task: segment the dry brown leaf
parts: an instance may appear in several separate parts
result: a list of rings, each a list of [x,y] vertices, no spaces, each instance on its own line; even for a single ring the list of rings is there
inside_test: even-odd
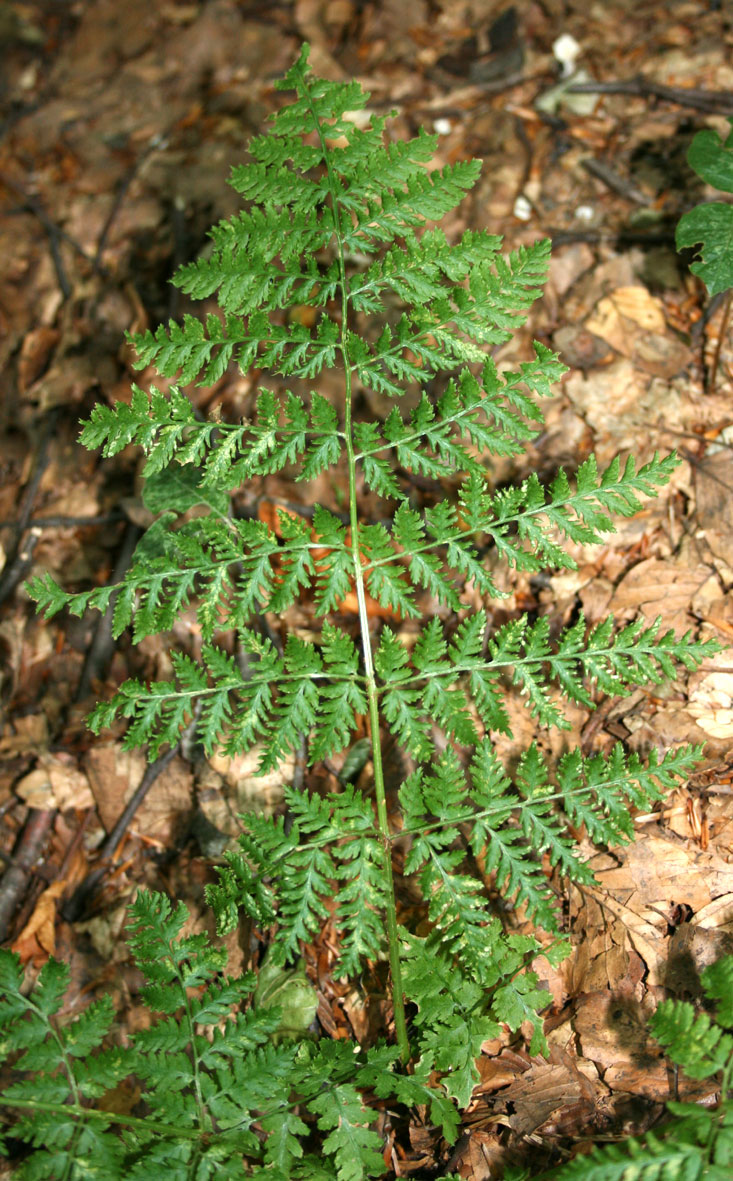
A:
[[[721,900],[717,899],[688,922],[680,924],[670,938],[667,967],[664,985],[674,996],[697,997],[701,991],[700,977],[702,972],[723,956],[733,953],[733,933],[730,920],[731,910],[731,897],[726,895],[721,908],[718,904]]]
[[[695,521],[713,553],[726,561],[730,561],[733,550],[733,457],[729,448],[718,451],[710,451],[695,468]]]
[[[593,313],[584,324],[588,332],[602,339],[618,353],[633,360],[638,368],[657,377],[670,378],[681,371],[690,360],[690,350],[666,331],[666,323],[662,303],[643,286],[620,287],[610,295],[600,300]]]
[[[619,287],[610,295],[600,300],[591,316],[586,321],[587,329],[608,342],[615,349],[623,355],[632,355],[628,350],[629,331],[633,332],[634,328],[649,332],[663,333],[665,326],[665,319],[660,301],[651,296],[647,289],[642,286]]]
[[[28,921],[12,944],[12,950],[17,952],[24,964],[32,959],[36,962],[44,962],[50,956],[55,955],[56,945],[56,935],[55,930],[57,914],[57,900],[65,893],[67,883],[64,879],[51,884],[40,896]]]
[[[223,831],[235,834],[242,829],[238,822],[232,828],[232,816],[242,812],[256,811],[271,815],[283,800],[283,785],[292,782],[295,768],[295,757],[291,754],[275,769],[261,776],[256,772],[264,749],[262,744],[257,744],[246,752],[229,757],[221,752],[214,752],[208,758],[209,765],[216,774],[222,777],[229,791],[217,803],[214,794],[209,794],[205,805],[199,792],[199,803],[204,809],[208,819]]]
[[[38,766],[19,781],[15,789],[17,795],[31,807],[41,809],[57,809],[61,811],[72,809],[88,809],[94,807],[94,800],[87,777],[78,768],[72,756],[62,753],[56,755],[46,754],[39,759]]]
[[[688,907],[695,916],[717,898],[733,893],[733,866],[712,849],[702,850],[695,844],[653,832],[648,832],[618,855],[619,866],[598,870],[596,875],[599,886],[605,893],[593,892],[602,907],[622,919],[629,939],[646,964],[649,985],[665,984],[667,975],[669,944],[665,938],[673,908]]]
[[[576,243],[554,250],[550,261],[547,286],[559,296],[565,295],[576,282],[580,276],[586,272],[593,266],[595,261],[593,252],[586,243]]]
[[[500,1175],[506,1159],[506,1153],[496,1132],[486,1131],[480,1128],[472,1128],[469,1136],[464,1136],[459,1142],[449,1166],[451,1171],[458,1171],[459,1175],[467,1181],[490,1181]]]
[[[621,917],[615,915],[590,893],[571,886],[571,911],[575,941],[572,953],[561,966],[568,996],[577,997],[584,992],[618,987],[627,976],[629,963],[628,938]]]
[[[17,376],[18,386],[20,393],[24,393],[41,374],[46,367],[53,350],[60,340],[60,332],[56,329],[45,325],[41,325],[28,333],[24,339],[18,361]]]
[[[587,993],[576,1002],[573,1026],[578,1037],[584,1058],[590,1058],[600,1069],[605,1070],[620,1063],[644,1063],[648,1067],[659,1058],[661,1052],[649,1033],[647,1026],[648,1014],[634,997],[618,992],[603,991]]]
[[[12,718],[12,724],[6,723],[0,735],[0,757],[9,758],[23,754],[37,753],[47,747],[49,736],[48,721],[45,715],[40,713],[35,713]]]
[[[97,743],[85,756],[85,768],[103,826],[108,833],[117,821],[127,801],[139,786],[146,767],[145,757],[138,751],[124,751],[120,742]],[[182,828],[188,825],[192,810],[192,773],[189,764],[177,756],[162,772],[153,784],[131,823],[131,829],[139,831],[147,837],[167,845],[174,843]]]
[[[571,1072],[566,1065],[542,1062],[532,1064],[530,1068],[502,1092],[502,1099],[514,1105],[514,1112],[508,1120],[512,1128],[521,1135],[531,1135],[557,1112],[564,1107],[577,1101],[582,1094],[577,1072]]]
[[[691,568],[683,562],[669,560],[647,559],[632,567],[619,584],[609,604],[610,612],[615,615],[625,611],[642,612],[650,621],[661,615],[664,630],[672,629],[679,636],[689,629],[692,623],[689,613],[693,600],[707,583],[716,581],[715,573],[706,564]]]

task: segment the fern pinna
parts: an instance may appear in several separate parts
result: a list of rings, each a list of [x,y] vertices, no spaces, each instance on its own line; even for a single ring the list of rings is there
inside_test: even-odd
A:
[[[173,652],[174,682],[127,681],[91,715],[94,732],[126,717],[128,746],[146,745],[153,757],[193,720],[206,752],[258,750],[260,771],[270,771],[305,741],[311,765],[348,747],[363,717],[371,740],[374,798],[348,785],[325,796],[286,787],[287,822],[248,815],[238,849],[229,852],[208,897],[225,932],[243,910],[272,935],[271,957],[285,964],[329,919],[340,933],[339,973],[356,977],[365,958],[389,960],[396,1041],[401,1059],[440,1073],[447,1094],[466,1104],[477,1077],[474,1061],[483,1040],[530,1022],[533,1053],[545,1047],[539,1013],[549,1000],[528,966],[540,945],[531,935],[506,934],[470,864],[479,857],[506,898],[550,931],[558,924],[546,863],[583,882],[591,876],[577,852],[568,821],[602,845],[631,838],[630,805],[646,807],[694,766],[700,751],[686,746],[643,762],[619,748],[587,758],[572,749],[553,767],[534,743],[510,772],[497,757],[491,735],[510,733],[507,693],[520,695],[539,726],[567,728],[562,699],[592,707],[594,692],[618,695],[674,677],[677,664],[692,669],[717,646],[635,623],[617,629],[610,618],[588,629],[582,616],[554,637],[547,618],[514,617],[491,633],[486,612],[467,603],[502,597],[486,558],[529,572],[574,568],[567,544],[596,543],[667,483],[678,460],[657,457],[637,470],[632,458],[599,472],[594,457],[544,487],[534,474],[516,487],[491,490],[486,458],[519,456],[542,425],[541,402],[564,369],[543,344],[516,371],[500,372],[491,356],[522,322],[546,275],[549,242],[501,255],[498,237],[469,229],[454,243],[432,224],[454,209],[478,178],[479,162],[463,161],[430,171],[436,136],[395,143],[385,136],[386,118],[364,115],[368,97],[356,83],[336,83],[311,76],[307,48],[277,87],[297,94],[250,145],[251,160],[231,174],[246,210],[212,229],[210,251],[176,273],[174,283],[193,299],[217,300],[219,311],[136,336],[137,361],[185,384],[216,382],[231,363],[285,379],[259,391],[250,420],[203,422],[182,390],[134,390],[131,402],[96,406],[81,435],[84,444],[110,457],[132,443],[145,450],[145,502],[157,515],[122,584],[69,595],[47,575],[33,579],[31,593],[45,613],[113,608],[116,635],[132,624],[134,641],[166,630],[194,603],[203,642],[201,661]],[[277,529],[232,508],[232,496],[247,482],[283,470],[300,482],[337,468],[349,481],[345,519],[321,505],[307,515],[282,511]],[[317,640],[292,631],[282,648],[257,621],[306,600],[319,621]],[[413,767],[399,790],[400,822],[390,824],[380,742],[388,730]],[[422,889],[425,923],[399,926],[393,876],[393,859]],[[357,417],[364,389],[395,402],[382,423]],[[414,494],[414,476],[457,490],[425,506]],[[317,389],[320,373],[337,370],[344,395],[337,406]],[[363,490],[384,499],[382,521],[364,517]],[[368,596],[394,621],[373,627]],[[355,592],[358,627],[339,610]],[[400,621],[409,621],[416,642],[406,644]],[[410,390],[409,413],[399,401]]]

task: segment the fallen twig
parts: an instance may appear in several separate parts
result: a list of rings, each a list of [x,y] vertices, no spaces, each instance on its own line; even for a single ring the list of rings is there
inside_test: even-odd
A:
[[[98,238],[93,263],[94,273],[103,273],[102,260],[111,228],[121,208],[131,184],[139,172],[143,164],[152,153],[166,147],[168,143],[167,134],[160,134],[152,137],[150,142],[143,152],[138,156],[119,182],[113,201]]]
[[[630,181],[618,174],[612,167],[593,157],[582,160],[582,167],[593,176],[601,181],[606,187],[620,195],[629,201],[645,206],[651,204],[651,199],[639,189]]]
[[[731,311],[731,299],[733,292],[729,289],[724,296],[725,301],[722,319],[719,329],[712,362],[705,375],[705,388],[707,393],[714,392],[720,361],[720,357],[722,346],[728,327]]]
[[[59,411],[55,407],[46,418],[37,451],[33,471],[24,491],[19,514],[15,525],[15,542],[9,551],[6,565],[0,578],[0,603],[9,597],[30,566],[34,549],[41,535],[41,530],[33,527],[25,538],[40,483],[49,461],[49,444],[54,431]]]
[[[25,527],[30,528],[54,528],[83,527],[115,523],[125,518],[123,510],[112,510],[111,512],[87,516],[68,516],[64,515],[43,517],[34,517],[29,520]],[[0,521],[0,528],[11,527],[17,530],[20,522],[17,518],[7,518]]]
[[[42,810],[31,808],[19,835],[9,865],[0,882],[0,943],[6,939],[13,916],[22,901],[55,819],[56,813],[54,809]]]
[[[0,177],[0,183],[18,195],[24,208],[35,216],[46,232],[59,286],[65,299],[69,298],[72,292],[72,287],[62,260],[59,248],[60,241],[65,241],[87,262],[94,266],[94,261],[77,241],[51,218],[38,198],[30,194],[9,175],[2,173]]]
[[[93,637],[87,652],[79,681],[74,696],[74,701],[78,702],[84,699],[94,678],[100,677],[114,650],[114,641],[112,637],[112,624],[114,609],[114,597],[103,615],[96,621]],[[138,526],[128,522],[111,580],[114,585],[121,582],[130,564],[141,531]]]
[[[649,97],[712,113],[724,113],[733,114],[733,92],[722,91],[718,92],[700,89],[672,87],[659,83],[642,75],[625,81],[593,82],[576,83],[567,87],[568,93],[587,94],[623,94],[644,97]]]

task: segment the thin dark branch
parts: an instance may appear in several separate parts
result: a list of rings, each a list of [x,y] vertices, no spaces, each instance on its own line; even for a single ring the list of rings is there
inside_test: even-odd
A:
[[[16,548],[11,559],[7,561],[0,577],[0,603],[10,598],[18,584],[22,581],[30,569],[35,548],[41,536],[41,531],[33,528],[28,533],[21,545]]]
[[[706,393],[713,393],[715,388],[720,361],[721,350],[728,328],[731,311],[731,301],[733,292],[729,289],[725,295],[725,302],[723,314],[717,337],[712,363],[706,375]]]
[[[93,638],[86,655],[81,675],[73,698],[77,703],[85,698],[94,679],[100,677],[114,652],[114,641],[112,637],[112,625],[114,610],[114,598],[97,622]],[[140,528],[132,523],[128,523],[112,576],[113,585],[121,582],[129,566],[141,532]]]
[[[41,856],[56,815],[55,810],[41,810],[31,808],[17,840],[10,863],[0,882],[0,942],[6,939],[12,919],[25,894],[36,865]]]
[[[110,209],[98,238],[93,263],[93,270],[97,273],[102,272],[102,260],[110,230],[119,212],[130,185],[135,175],[137,168],[128,171],[119,184]]]
[[[542,232],[552,240],[553,249],[561,246],[583,242],[590,244],[625,246],[637,243],[647,246],[674,244],[674,232],[667,230],[646,230],[621,227],[615,230],[607,229],[594,229],[568,230],[559,228],[545,227]]]
[[[60,528],[94,526],[115,523],[125,518],[125,513],[121,510],[114,510],[108,513],[89,516],[63,516],[33,517],[27,523],[26,528]],[[19,528],[19,519],[9,519],[0,520],[0,528]]]
[[[135,160],[118,184],[112,204],[98,239],[93,262],[93,268],[96,273],[102,273],[102,260],[111,228],[121,208],[130,186],[144,162],[152,153],[165,147],[168,141],[166,135],[155,135],[145,149]]]
[[[29,534],[24,538],[41,481],[49,461],[49,446],[59,413],[55,408],[47,416],[36,454],[34,468],[24,491],[19,514],[15,527],[16,531],[15,542],[8,555],[7,563],[0,578],[0,602],[6,601],[31,565],[33,552],[41,534],[41,529],[31,528]]]
[[[622,94],[656,99],[711,113],[722,113],[733,114],[733,92],[673,87],[664,85],[638,74],[635,78],[621,81],[575,83],[567,88],[569,93],[588,94]]]
[[[691,334],[691,339],[695,342],[699,342],[703,335],[705,329],[710,321],[720,308],[725,298],[726,292],[719,292],[712,296],[705,306],[702,315],[695,323],[692,327]],[[704,355],[704,346],[703,344],[702,368],[706,370]]]
[[[19,540],[22,533],[28,526],[40,483],[49,461],[49,444],[54,433],[58,416],[58,408],[53,408],[45,420],[36,456],[36,460],[32,474],[25,488],[17,524],[17,535]]]
[[[611,166],[595,158],[591,157],[582,161],[583,168],[593,176],[598,179],[612,191],[617,193],[629,201],[645,206],[651,204],[651,199],[635,186],[632,182],[618,174]]]
[[[46,232],[58,282],[64,298],[69,298],[72,288],[60,254],[59,243],[64,240],[87,262],[94,266],[94,262],[80,244],[51,218],[38,198],[28,193],[11,177],[4,173],[0,173],[0,182],[19,196],[23,207],[35,216]]]

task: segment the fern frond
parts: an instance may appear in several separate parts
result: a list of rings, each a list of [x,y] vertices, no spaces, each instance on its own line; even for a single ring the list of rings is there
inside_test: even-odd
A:
[[[607,758],[599,754],[584,760],[578,752],[569,752],[558,764],[556,787],[551,781],[550,770],[534,744],[521,756],[514,781],[508,776],[489,740],[478,743],[466,778],[454,751],[448,750],[430,772],[420,769],[409,776],[399,791],[404,820],[403,834],[411,838],[404,871],[420,874],[424,897],[429,900],[431,917],[447,944],[459,937],[465,948],[472,943],[471,929],[489,917],[482,911],[476,879],[466,882],[455,872],[465,855],[455,843],[465,830],[467,845],[495,878],[503,895],[522,907],[547,930],[557,930],[557,905],[539,858],[546,853],[551,864],[573,880],[589,883],[594,879],[579,855],[565,818],[569,817],[576,826],[587,824],[591,838],[598,844],[624,844],[634,836],[629,805],[647,808],[666,790],[692,771],[702,753],[700,747],[685,747],[669,753],[660,761],[654,756],[646,768],[636,755],[626,756],[619,744]],[[446,879],[457,876],[456,899],[452,898]]]
[[[245,324],[238,315],[228,314],[223,321],[211,313],[204,322],[186,314],[181,324],[171,321],[167,327],[161,325],[154,331],[148,330],[130,338],[136,352],[135,368],[141,369],[153,364],[161,375],[176,379],[181,384],[209,385],[219,380],[232,361],[244,372],[256,362],[267,367],[272,373],[309,379],[318,375],[325,367],[333,367],[339,338],[338,324],[323,313],[313,330],[299,322],[284,326],[271,319],[262,311],[252,312]]]
[[[409,560],[415,571],[414,584],[425,585],[430,578],[425,566],[438,567],[434,551],[445,548],[445,566],[475,583],[480,590],[494,598],[500,595],[475,546],[475,535],[485,534],[509,564],[520,570],[538,571],[544,568],[574,568],[574,561],[552,535],[553,529],[572,541],[587,543],[600,541],[603,535],[614,530],[612,514],[629,516],[640,509],[639,494],[654,495],[657,488],[667,483],[678,461],[674,455],[655,459],[636,472],[633,458],[629,458],[622,474],[618,459],[599,477],[594,457],[587,461],[579,471],[575,492],[562,471],[549,488],[549,497],[533,474],[522,486],[501,491],[489,497],[483,478],[469,457],[460,458],[456,451],[452,458],[469,471],[459,495],[462,525],[454,507],[445,501],[424,513],[424,527],[428,540],[422,534],[423,524],[416,514]],[[404,500],[404,494],[385,461],[376,458],[384,448],[377,428],[369,424],[356,428],[368,482],[381,494]],[[391,577],[386,571],[394,567],[395,556],[386,539],[373,557],[372,566],[381,571],[379,586]],[[431,470],[425,453],[422,467],[402,454],[406,470]],[[393,418],[393,442],[399,455],[400,417]],[[385,604],[394,607],[400,597],[398,592],[391,597],[385,595]],[[443,460],[432,474],[440,473]],[[401,505],[404,520],[408,511]]]
[[[485,532],[509,564],[519,569],[531,570],[545,567],[574,568],[574,562],[548,531],[548,525],[562,537],[585,544],[601,541],[604,534],[614,531],[612,515],[631,516],[641,508],[640,495],[655,495],[658,488],[665,486],[679,461],[673,453],[661,459],[657,456],[636,472],[633,457],[629,457],[622,472],[617,457],[599,477],[594,456],[586,461],[577,472],[575,491],[562,470],[546,492],[534,472],[522,485],[497,492],[492,498],[487,498],[483,487],[475,481],[468,480],[461,497],[461,507],[472,532]]]
[[[355,423],[354,435],[359,449],[355,457],[363,463],[366,481],[381,495],[399,498],[403,495],[383,454],[392,450],[396,463],[406,471],[437,480],[461,471],[483,473],[483,468],[470,449],[502,456],[519,454],[537,429],[526,421],[542,418],[532,398],[520,392],[519,385],[528,385],[539,393],[547,392],[549,371],[562,374],[562,366],[555,364],[555,358],[545,350],[535,363],[526,363],[521,374],[510,374],[502,381],[491,359],[485,362],[480,383],[468,369],[460,370],[457,383],[452,380],[434,406],[425,393],[406,424],[395,406],[386,419],[383,435],[374,423]],[[532,375],[540,367],[542,384],[535,382]]]
[[[701,1147],[695,1144],[678,1143],[673,1140],[661,1140],[651,1132],[643,1144],[634,1139],[627,1140],[623,1146],[610,1146],[603,1149],[594,1148],[586,1155],[577,1157],[555,1174],[556,1181],[669,1181],[702,1181],[704,1176],[712,1181],[723,1181],[723,1173],[718,1179],[705,1169],[706,1155]]]
[[[665,1000],[660,1003],[651,1020],[651,1028],[655,1037],[668,1051],[673,1060],[692,1078],[702,1079],[718,1073],[729,1064],[733,1055],[733,1035],[725,1032],[704,1013],[696,1015],[690,1003],[670,1000]]]
[[[408,305],[423,305],[440,297],[445,292],[445,280],[458,284],[469,276],[472,267],[483,262],[493,263],[501,247],[501,240],[498,236],[466,231],[460,240],[460,249],[454,253],[442,229],[434,228],[424,232],[419,238],[411,233],[405,234],[405,242],[386,251],[363,272],[354,276],[350,283],[350,299],[357,311],[373,312],[382,306],[383,293],[390,289]]]
[[[438,372],[450,372],[469,363],[486,363],[486,348],[505,342],[522,321],[524,311],[537,296],[546,276],[549,241],[522,248],[503,259],[497,256],[489,263],[478,264],[471,271],[468,287],[446,285],[435,299],[415,305],[413,312],[402,316],[394,331],[387,325],[373,347],[351,332],[348,338],[349,359],[361,382],[380,393],[398,396],[405,391],[400,382],[425,381]],[[464,248],[460,242],[451,248],[454,259],[460,265]],[[398,294],[405,295],[404,284],[397,283]],[[389,286],[389,275],[382,273],[384,285]],[[471,239],[467,255],[471,256],[473,244]]]
[[[384,1171],[384,1160],[381,1153],[382,1139],[376,1132],[368,1127],[372,1117],[364,1108],[359,1092],[350,1083],[330,1087],[329,1092],[310,1101],[309,1108],[318,1115],[318,1127],[328,1133],[322,1144],[323,1152],[335,1157],[336,1171],[339,1181],[362,1181],[366,1178],[381,1176]]]
[[[51,575],[37,578],[29,585],[40,608],[50,617],[65,606],[72,614],[81,616],[90,607],[104,612],[115,594],[114,636],[118,636],[132,622],[135,643],[147,636],[170,630],[178,617],[195,598],[201,632],[206,641],[225,626],[244,628],[258,610],[284,611],[317,581],[324,582],[322,571],[317,570],[315,557],[322,545],[314,540],[311,523],[282,512],[280,516],[281,539],[261,521],[196,517],[172,529],[175,513],[164,513],[141,539],[123,583],[63,597]],[[343,530],[329,525],[330,555],[325,565],[338,571],[337,587],[328,587],[332,594],[348,585],[349,554],[344,543]]]
[[[162,324],[154,331],[148,330],[131,338],[136,354],[135,367],[141,369],[152,363],[161,375],[176,378],[185,386],[200,376],[200,385],[219,380],[232,360],[236,358],[240,365],[250,364],[256,355],[260,337],[246,333],[245,327],[237,317],[231,316],[223,323],[217,316],[210,314],[204,323],[187,313],[180,324],[170,320],[167,330]]]
[[[259,391],[254,421],[238,425],[198,419],[188,398],[176,386],[163,394],[153,385],[148,395],[134,384],[131,403],[118,402],[112,408],[98,403],[83,426],[80,441],[91,450],[101,447],[104,456],[116,454],[129,444],[139,445],[148,457],[142,473],[148,481],[175,461],[182,466],[193,465],[202,469],[201,488],[231,490],[252,477],[280,469],[287,464],[297,464],[301,455],[305,456],[301,471],[294,478],[311,478],[324,465],[337,462],[340,452],[340,436],[336,412],[323,396],[313,390],[308,407],[303,399],[291,393],[277,395],[265,388]]]
[[[459,1121],[458,1113],[454,1104],[448,1100],[442,1091],[431,1086],[429,1082],[430,1070],[425,1062],[417,1063],[410,1075],[399,1073],[394,1069],[398,1054],[394,1047],[380,1044],[367,1050],[365,1062],[360,1063],[357,1077],[359,1084],[373,1091],[379,1098],[394,1094],[407,1106],[414,1108],[422,1105],[429,1108],[432,1122],[440,1126],[444,1136],[450,1144],[454,1141]]]
[[[238,170],[238,190],[256,203],[258,190],[267,189],[268,214],[255,205],[250,211],[220,224],[209,232],[214,248],[196,261],[179,267],[174,284],[194,299],[205,299],[216,293],[219,306],[227,316],[243,317],[258,311],[270,312],[295,304],[308,304],[318,295],[320,272],[315,255],[328,244],[334,230],[328,219],[316,216],[315,210],[325,195],[324,185],[296,176],[283,167],[278,176],[257,165],[244,166]],[[280,212],[273,211],[272,206],[280,206]],[[283,208],[284,197],[289,205]],[[301,252],[306,256],[301,263]]]
[[[517,977],[518,972],[538,949],[538,944],[530,937],[502,934],[500,925],[495,918],[483,927],[482,947],[467,957],[462,969],[460,959],[444,951],[437,934],[421,939],[402,932],[406,969],[405,984],[407,993],[419,1008],[414,1021],[418,1029],[422,1063],[441,1072],[445,1090],[465,1108],[479,1077],[475,1065],[482,1042],[496,1036],[501,1031],[495,1013],[515,1029],[527,1018],[535,1026],[538,1050],[543,1044],[538,1010],[545,1007],[550,999],[549,994],[537,988],[536,976],[531,971]],[[513,981],[504,985],[508,992],[498,1001],[492,997],[498,980]]]
[[[348,636],[334,628],[325,628],[324,656],[315,645],[291,635],[281,658],[270,641],[247,629],[240,632],[241,649],[249,661],[248,672],[242,672],[236,660],[216,645],[205,645],[202,651],[203,665],[178,652],[171,655],[176,681],[144,683],[133,678],[124,682],[110,701],[97,705],[88,722],[96,733],[119,716],[130,720],[124,743],[128,748],[147,744],[153,758],[166,745],[176,745],[185,726],[200,712],[196,730],[207,752],[221,748],[230,754],[248,751],[262,738],[266,742],[259,765],[261,773],[279,764],[318,725],[312,759],[321,758],[342,747],[353,727],[355,714],[366,712],[366,702],[356,669],[357,653]]]
[[[237,850],[228,849],[223,852],[223,864],[217,868],[218,883],[206,886],[206,898],[216,917],[218,934],[225,934],[236,928],[240,908],[259,926],[265,928],[274,922],[277,914],[276,895],[270,880],[280,874],[282,864],[298,842],[298,832],[285,831],[284,818],[272,819],[248,815],[248,828],[239,834]]]
[[[337,834],[333,849],[337,887],[334,893],[334,919],[341,936],[337,973],[341,976],[355,976],[360,972],[365,958],[377,959],[383,953],[384,937],[383,913],[386,901],[386,888],[384,870],[384,850],[379,841],[372,805],[349,784],[340,795],[331,797],[333,823]]]
[[[599,844],[624,843],[634,835],[628,808],[629,803],[639,809],[647,809],[682,779],[689,777],[702,755],[702,746],[685,746],[669,751],[660,759],[653,749],[645,766],[634,752],[627,755],[620,744],[615,744],[609,756],[596,755],[583,760],[576,751],[567,752],[558,763],[557,776],[565,812],[576,827],[585,826],[591,840]]]
[[[102,1168],[107,1176],[146,1179],[162,1175],[186,1181],[192,1176],[273,1177],[281,1166],[285,1177],[367,1178],[382,1175],[381,1137],[368,1126],[374,1121],[358,1088],[377,1088],[384,1098],[400,1093],[431,1104],[446,1128],[455,1126],[455,1114],[445,1100],[431,1094],[425,1069],[408,1081],[390,1071],[395,1051],[373,1050],[363,1063],[356,1062],[351,1044],[327,1042],[320,1046],[274,1045],[271,1039],[280,1019],[277,1008],[240,1010],[255,981],[251,972],[236,981],[220,978],[226,956],[209,945],[206,935],[181,935],[189,914],[181,904],[173,908],[166,897],[141,893],[133,904],[130,942],[148,981],[144,994],[152,1008],[161,1007],[167,1015],[134,1035],[127,1050],[98,1051],[111,1017],[111,1001],[94,1002],[81,1017],[60,1025],[53,1021],[61,1006],[69,971],[49,960],[33,990],[25,996],[17,955],[0,951],[0,979],[5,990],[0,1008],[0,1046],[6,1054],[24,1046],[27,1053],[15,1065],[36,1071],[36,1077],[7,1086],[3,1099],[21,1114],[14,1128],[35,1150],[18,1175],[30,1178],[63,1176],[92,1177]],[[142,1080],[149,1114],[143,1118],[81,1106],[80,1097],[96,1098],[131,1074]],[[313,1158],[304,1155],[300,1140],[310,1134],[314,1123],[325,1133],[321,1150],[333,1164],[332,1174],[310,1167]]]
[[[361,168],[351,169],[348,149],[344,162],[335,154],[332,171],[343,176],[343,169],[348,168],[348,180],[339,194],[339,205],[353,214],[353,226],[344,225],[343,240],[345,249],[350,252],[372,252],[379,246],[405,236],[405,230],[420,228],[428,220],[439,220],[459,202],[476,181],[480,167],[479,161],[461,161],[430,174],[422,166],[433,157],[437,137],[421,131],[413,141],[383,145],[374,137],[367,162]]]

